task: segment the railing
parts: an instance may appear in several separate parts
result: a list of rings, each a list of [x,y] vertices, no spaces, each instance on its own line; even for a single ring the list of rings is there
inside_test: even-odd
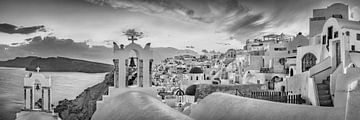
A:
[[[262,67],[264,68],[260,68],[260,73],[268,73],[272,72],[270,68],[266,68]]]
[[[266,100],[275,102],[279,102],[293,104],[300,104],[304,103],[304,101],[301,97],[301,94],[295,95],[289,95],[289,93],[288,92],[272,91],[265,91],[263,92],[251,92],[250,96],[245,96],[243,97],[248,97],[256,99]],[[236,95],[242,96],[240,92],[236,88]]]

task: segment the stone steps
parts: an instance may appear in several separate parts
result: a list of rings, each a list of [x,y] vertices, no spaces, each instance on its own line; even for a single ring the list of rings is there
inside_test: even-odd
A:
[[[320,106],[333,107],[333,104],[332,99],[330,93],[330,79],[326,79],[324,80],[320,83],[317,84],[318,95],[319,103]]]
[[[111,94],[111,90],[112,91],[116,88],[112,86],[109,86],[108,95],[103,95],[101,100],[97,101],[96,102],[96,108],[98,109],[102,108],[103,104],[109,100],[109,95]]]
[[[320,106],[333,107],[333,105],[332,100],[321,100],[323,101],[319,101],[320,105]]]
[[[319,90],[318,93],[320,95],[326,95],[330,94],[330,91],[328,90]]]
[[[323,84],[324,83],[321,83],[317,84],[318,91],[319,90],[329,90],[329,85]]]
[[[330,80],[325,80],[324,79],[323,84],[330,85]]]
[[[319,100],[331,100],[331,96],[329,94],[327,95],[319,95],[318,98],[319,96]]]

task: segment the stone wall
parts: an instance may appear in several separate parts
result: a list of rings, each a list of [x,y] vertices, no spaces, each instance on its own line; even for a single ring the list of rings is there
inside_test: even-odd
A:
[[[197,85],[195,96],[195,100],[202,99],[208,95],[214,92],[219,92],[231,94],[236,94],[236,88],[238,91],[238,95],[246,97],[250,97],[252,91],[262,91],[261,88],[262,84],[241,85],[216,85],[204,84],[201,84]]]

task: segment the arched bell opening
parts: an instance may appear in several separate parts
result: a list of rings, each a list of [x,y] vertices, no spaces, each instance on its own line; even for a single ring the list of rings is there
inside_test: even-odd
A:
[[[128,57],[125,62],[126,70],[126,86],[133,86],[137,87],[142,85],[141,82],[141,80],[139,80],[140,73],[139,69],[142,65],[142,61],[143,60],[139,59],[139,54],[137,50],[133,49],[134,50],[130,50],[129,53]]]
[[[40,81],[36,79],[33,86],[33,97],[34,107],[32,107],[36,110],[41,110],[43,107],[43,93],[42,86]]]

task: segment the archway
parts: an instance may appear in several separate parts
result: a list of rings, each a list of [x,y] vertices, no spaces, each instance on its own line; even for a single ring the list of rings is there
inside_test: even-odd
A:
[[[309,70],[312,66],[316,65],[316,61],[317,59],[315,55],[311,53],[307,53],[303,56],[302,61],[302,72]]]
[[[42,95],[43,95],[42,91],[42,87],[40,82],[37,78],[34,83],[34,87],[33,85],[34,91],[33,90],[34,97],[33,95],[34,99],[34,109],[39,109],[39,110],[43,108],[43,100]]]
[[[140,86],[142,85],[140,77],[140,69],[138,69],[142,66],[142,62],[140,58],[139,60],[139,54],[137,50],[133,49],[131,50],[130,50],[128,54],[129,54],[125,64],[126,68],[126,86]]]

